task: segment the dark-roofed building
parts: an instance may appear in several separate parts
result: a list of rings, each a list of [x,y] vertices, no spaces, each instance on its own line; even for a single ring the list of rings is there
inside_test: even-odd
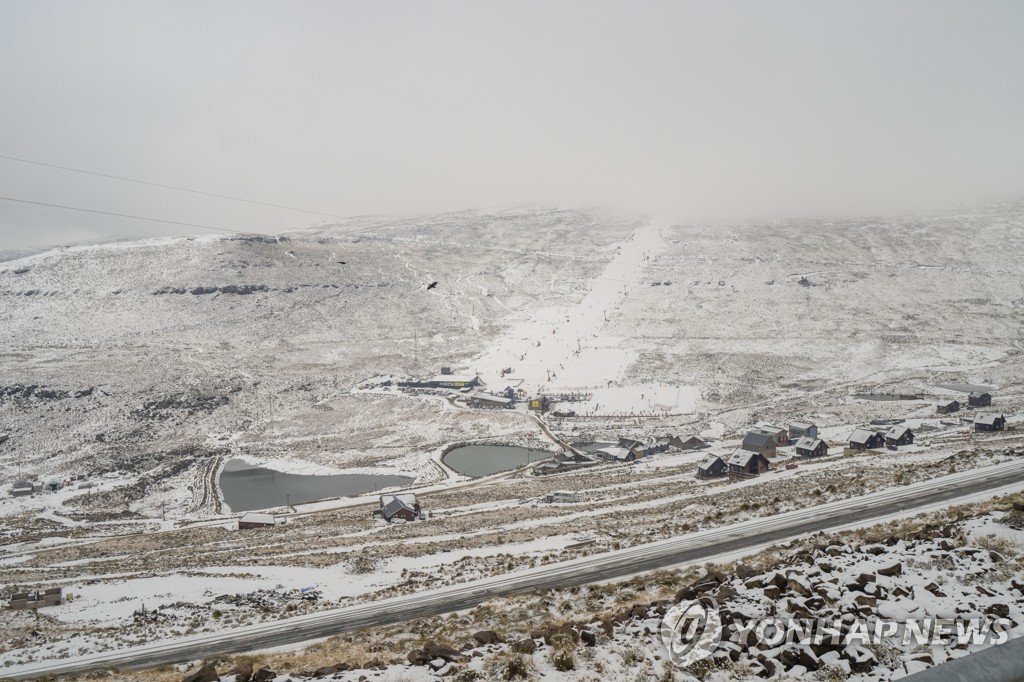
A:
[[[745,435],[742,445],[742,449],[760,454],[766,457],[775,457],[777,453],[777,442],[774,435],[760,431],[750,431]]]
[[[10,494],[15,497],[28,496],[32,495],[35,491],[32,480],[16,480],[10,490]]]
[[[862,428],[857,428],[848,438],[850,449],[857,450],[877,448],[884,444],[884,439],[881,434],[871,430]]]
[[[828,450],[828,446],[823,440],[804,436],[797,441],[795,447],[796,455],[804,457],[821,457],[827,455]]]
[[[415,494],[411,493],[401,493],[399,494],[388,494],[380,496],[380,509],[374,513],[389,522],[397,518],[407,521],[413,521],[421,518],[421,509]]]
[[[787,429],[774,425],[762,423],[755,426],[755,430],[764,433],[770,434],[773,438],[777,446],[784,446],[789,444],[789,435]]]
[[[769,470],[770,464],[768,460],[763,454],[741,448],[734,451],[727,461],[728,471],[729,477],[733,479],[743,479],[755,477]]]
[[[976,432],[987,432],[1000,431],[1004,430],[1006,421],[1003,414],[991,413],[978,413],[975,418],[974,425]]]
[[[959,411],[961,407],[959,401],[955,400],[939,403],[936,407],[937,414],[951,414]]]
[[[499,409],[509,409],[513,407],[513,400],[509,397],[500,396],[484,393],[477,393],[470,398],[469,403],[472,407]]]
[[[638,459],[667,451],[668,449],[668,445],[664,443],[656,443],[644,444],[639,444],[629,449],[636,457]]]
[[[691,450],[703,448],[707,446],[706,442],[697,436],[688,434],[672,436],[661,439],[657,442],[666,442],[669,447],[680,450]]]
[[[704,458],[697,466],[697,470],[696,477],[701,480],[717,478],[724,476],[727,472],[727,466],[724,460],[719,456],[712,454],[708,454]]]
[[[464,375],[445,374],[434,377],[431,382],[434,386],[442,388],[459,388],[470,387],[480,385],[480,378],[476,375]]]
[[[914,434],[908,426],[904,425],[895,425],[884,435],[886,446],[901,446],[913,444],[914,438]]]
[[[815,440],[818,436],[818,429],[816,425],[810,422],[791,422],[789,425],[789,437],[790,441],[796,441],[801,438],[808,437]]]
[[[531,411],[535,411],[543,413],[547,412],[550,408],[550,400],[545,396],[539,396],[531,397],[528,402],[528,409]]]
[[[974,407],[983,407],[991,405],[992,395],[986,392],[973,392],[969,394],[968,401],[968,405]]]
[[[623,437],[619,437],[618,441],[617,446],[625,449],[630,450],[642,444],[641,441],[631,438]]]
[[[238,530],[268,527],[273,527],[277,525],[277,519],[273,514],[250,512],[246,512],[238,520]]]

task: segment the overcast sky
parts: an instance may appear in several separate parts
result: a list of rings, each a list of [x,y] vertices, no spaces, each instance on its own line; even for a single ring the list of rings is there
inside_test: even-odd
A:
[[[1024,2],[598,2],[185,2],[0,0],[0,154],[339,214],[403,215],[535,203],[566,205],[596,204],[687,219],[889,213],[1024,196]],[[0,159],[0,196],[269,233],[315,223],[324,218],[96,178]],[[85,239],[199,233],[192,229],[0,201],[0,249]]]

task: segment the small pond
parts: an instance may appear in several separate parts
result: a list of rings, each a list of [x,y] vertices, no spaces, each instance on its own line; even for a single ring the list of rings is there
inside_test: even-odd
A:
[[[944,384],[936,385],[937,388],[941,388],[949,390],[965,392],[969,393],[972,392],[987,392],[991,393],[995,388],[995,387],[983,385],[963,384],[958,383],[956,384]]]
[[[584,452],[591,453],[595,453],[602,449],[615,446],[618,444],[614,442],[592,442],[590,443],[581,443],[573,444],[573,447]]]
[[[552,457],[552,452],[530,449],[514,446],[480,445],[469,445],[453,449],[444,456],[444,461],[449,467],[466,476],[479,477],[517,468],[529,463]]]
[[[241,512],[283,506],[289,502],[295,504],[342,496],[353,496],[389,487],[410,485],[413,478],[393,475],[361,474],[315,475],[290,474],[252,466],[240,459],[232,459],[226,463],[219,480],[224,499],[234,512]]]
[[[873,401],[899,401],[904,400],[908,401],[913,400],[921,400],[921,397],[917,395],[884,394],[864,393],[852,394],[852,398]]]

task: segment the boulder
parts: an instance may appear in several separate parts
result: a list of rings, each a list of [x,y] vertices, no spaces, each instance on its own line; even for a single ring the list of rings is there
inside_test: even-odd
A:
[[[859,586],[863,587],[869,583],[873,583],[876,582],[876,575],[869,573],[863,573],[858,576],[856,581]]]
[[[332,666],[324,666],[315,670],[313,674],[315,677],[320,678],[332,675],[337,672],[336,667]]]
[[[479,644],[484,645],[497,644],[502,641],[498,634],[492,630],[485,630],[474,633],[472,636]]]
[[[1006,604],[996,603],[989,606],[986,610],[987,614],[996,616],[998,618],[1008,618],[1010,613],[1009,608]]]
[[[742,563],[736,566],[735,571],[736,576],[742,580],[747,580],[745,579],[751,578],[758,573],[752,568]]]
[[[868,672],[877,664],[877,660],[872,652],[865,648],[858,645],[848,645],[842,653],[842,658],[850,664],[851,672],[859,674]]]
[[[532,655],[536,649],[536,643],[534,639],[527,638],[516,642],[511,645],[510,648],[512,652],[528,655]]]
[[[899,561],[891,566],[886,567],[878,569],[877,574],[888,577],[893,577],[902,575],[902,565]]]
[[[794,576],[788,580],[788,588],[793,592],[805,597],[811,596],[811,590],[809,586],[806,582],[798,577]]]
[[[677,603],[682,602],[687,602],[693,600],[697,595],[697,593],[693,586],[686,586],[677,591],[675,595],[675,600]]]
[[[274,679],[277,675],[276,673],[268,667],[264,667],[260,669],[253,675],[252,682],[269,682]]]
[[[220,677],[215,668],[212,664],[206,664],[200,668],[197,672],[191,674],[183,678],[182,682],[219,682]]]
[[[415,665],[427,665],[432,658],[427,653],[420,649],[414,649],[407,654],[407,658],[410,664]]]
[[[381,670],[387,667],[386,663],[385,663],[376,657],[363,664],[362,668],[370,670]]]
[[[819,667],[819,658],[807,647],[802,647],[799,654],[799,665],[802,665],[810,671],[816,671]]]
[[[775,585],[771,585],[763,588],[763,593],[766,598],[773,600],[778,600],[781,594],[781,590]]]
[[[587,630],[580,630],[580,638],[583,643],[588,647],[592,647],[596,646],[597,642],[597,638],[595,634]]]
[[[718,592],[716,594],[716,599],[721,602],[725,601],[734,597],[738,594],[736,590],[730,586],[726,585],[719,588]]]
[[[463,654],[459,651],[450,646],[443,644],[439,644],[429,640],[423,647],[423,651],[428,655],[430,659],[442,658],[448,661],[463,659]]]
[[[579,633],[568,625],[562,625],[560,626],[553,626],[548,628],[543,632],[541,637],[547,646],[552,646],[554,642],[563,637],[567,638],[574,643],[578,643],[580,639]]]
[[[875,597],[866,595],[856,595],[854,602],[859,606],[864,606],[873,607],[877,606],[877,600]]]

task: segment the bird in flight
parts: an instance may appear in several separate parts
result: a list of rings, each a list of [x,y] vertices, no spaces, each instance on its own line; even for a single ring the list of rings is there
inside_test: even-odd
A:
[[[438,285],[438,281],[435,281],[427,285],[426,289],[429,290],[433,289]]]

